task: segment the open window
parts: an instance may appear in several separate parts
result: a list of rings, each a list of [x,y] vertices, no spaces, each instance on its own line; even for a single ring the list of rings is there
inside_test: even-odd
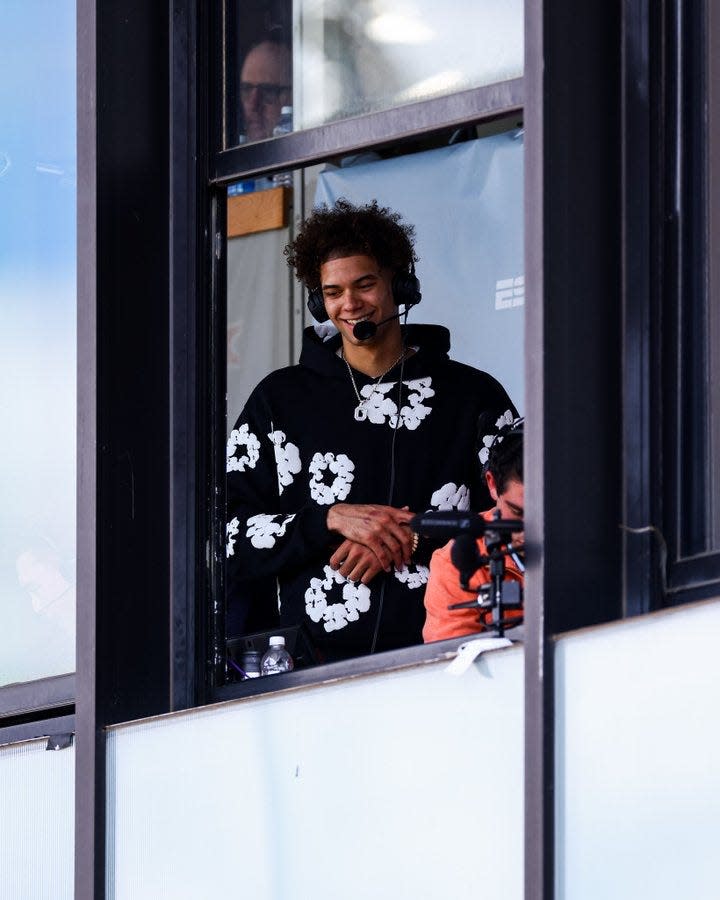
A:
[[[249,466],[255,452],[237,421],[255,386],[269,373],[298,362],[305,328],[314,328],[305,292],[288,267],[283,251],[314,206],[344,198],[357,205],[376,201],[396,211],[416,229],[417,274],[423,303],[409,312],[408,323],[433,323],[451,330],[451,358],[492,374],[504,387],[518,410],[524,410],[523,130],[517,76],[521,71],[522,5],[452,19],[431,8],[415,10],[407,22],[395,11],[368,4],[332,14],[321,3],[296,5],[265,4],[253,12],[228,3],[225,12],[224,96],[220,102],[215,186],[216,230],[216,298],[214,303],[216,423],[228,446],[215,445],[215,478],[224,496],[226,475]],[[240,655],[279,628],[276,577],[260,578],[240,599],[224,564],[248,526],[219,504],[214,511],[211,593],[214,684],[243,679]],[[292,439],[277,427],[276,459],[286,459],[286,478],[318,479],[321,488],[333,489],[327,472],[309,472],[310,459],[290,460]],[[286,634],[303,666],[322,660],[304,628]],[[343,584],[325,584],[326,606],[343,606]],[[461,23],[488,45],[484,54],[457,30]],[[393,468],[394,458],[376,461],[381,478]],[[449,98],[465,88],[460,110]],[[453,65],[442,55],[443,46],[453,46]],[[270,543],[273,535],[256,534],[257,544]],[[427,573],[411,573],[421,588]],[[274,70],[277,90],[269,86]]]

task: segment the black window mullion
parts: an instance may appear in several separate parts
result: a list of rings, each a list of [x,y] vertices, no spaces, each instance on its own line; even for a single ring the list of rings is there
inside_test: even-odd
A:
[[[523,102],[523,80],[519,78],[487,86],[320,126],[269,140],[245,145],[217,153],[213,159],[211,181],[223,183],[239,177],[300,167],[369,147],[391,143],[420,134],[429,134],[474,121],[502,118],[521,109]]]
[[[628,616],[648,611],[660,603],[663,536],[659,528],[657,433],[654,374],[657,370],[656,336],[658,331],[656,310],[658,251],[652,226],[657,207],[656,174],[658,167],[656,131],[659,126],[653,89],[662,66],[662,58],[650,56],[649,49],[655,33],[655,15],[648,0],[625,0],[623,8],[622,67],[622,201],[624,221],[622,255],[623,329],[623,473],[624,513],[622,519],[624,562],[623,611]]]
[[[526,426],[525,463],[527,573],[525,587],[525,900],[551,900],[555,895],[557,861],[555,807],[556,750],[554,636],[568,630],[618,618],[621,612],[621,520],[623,507],[622,476],[622,240],[623,232],[620,81],[622,3],[595,0],[579,5],[568,0],[526,5],[525,123],[526,299]]]
[[[209,499],[207,528],[206,575],[207,618],[205,623],[208,652],[206,670],[207,689],[212,692],[225,681],[226,594],[225,581],[226,513],[224,484],[226,472],[226,383],[227,361],[226,356],[227,314],[227,205],[217,191],[213,196],[210,230],[213,242],[210,301],[206,316],[206,326],[208,330],[208,389],[204,406],[204,418],[209,424],[206,482]]]

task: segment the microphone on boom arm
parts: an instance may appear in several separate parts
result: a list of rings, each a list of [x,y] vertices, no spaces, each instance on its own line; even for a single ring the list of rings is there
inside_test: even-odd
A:
[[[401,311],[383,320],[377,324],[369,320],[358,322],[353,328],[353,335],[357,341],[364,341],[374,337],[379,327],[392,320],[400,317],[405,313]]]
[[[472,576],[483,564],[483,559],[478,549],[476,538],[467,533],[461,533],[454,539],[451,549],[451,561],[458,570],[460,575],[460,583],[463,590],[470,591],[469,583]]]
[[[443,540],[454,538],[451,550],[451,560],[459,574],[460,585],[463,590],[478,595],[473,600],[448,605],[449,610],[467,609],[478,607],[489,610],[492,616],[492,626],[501,637],[506,626],[518,623],[504,618],[503,609],[522,609],[522,593],[520,583],[505,581],[505,556],[510,555],[517,564],[520,571],[525,571],[517,550],[511,542],[513,532],[522,532],[524,528],[523,521],[516,519],[503,519],[497,509],[492,519],[488,520],[478,514],[454,510],[426,512],[415,516],[410,524],[414,531],[427,537]],[[474,587],[470,584],[472,576],[482,567],[488,565],[490,582]],[[487,555],[482,555],[478,550],[477,539],[483,536]]]
[[[512,519],[493,519],[489,521],[476,513],[454,510],[440,510],[418,514],[411,521],[410,525],[414,531],[429,538],[442,539],[448,540],[459,535],[468,535],[476,538],[481,537],[488,531],[496,531],[508,536],[513,533],[523,531],[524,525],[522,520]]]

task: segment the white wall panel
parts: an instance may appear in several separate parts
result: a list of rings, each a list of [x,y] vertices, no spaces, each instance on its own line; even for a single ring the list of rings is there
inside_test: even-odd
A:
[[[442,898],[458,894],[510,900],[522,898],[523,784],[523,654],[518,647],[485,656],[461,677],[450,676],[439,664],[231,703],[114,729],[109,733],[109,897],[115,900],[176,900],[231,896],[284,900],[362,900]]]
[[[571,635],[558,642],[556,680],[557,900],[636,900],[641,897],[663,900],[714,900],[720,897],[720,876],[715,859],[720,838],[720,658],[717,647],[720,633],[720,603],[712,602]]]
[[[72,900],[74,877],[74,751],[72,747],[60,750],[46,750],[47,739],[0,746],[0,900]]]

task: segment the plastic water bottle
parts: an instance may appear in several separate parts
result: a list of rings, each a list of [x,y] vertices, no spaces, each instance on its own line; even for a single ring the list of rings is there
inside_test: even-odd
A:
[[[292,118],[293,110],[292,106],[282,106],[279,119],[273,130],[273,136],[280,136],[292,132],[293,128]]]
[[[285,647],[285,638],[281,636],[271,636],[269,640],[269,648],[262,657],[261,666],[261,674],[264,676],[278,674],[291,671],[295,667],[291,656]]]
[[[276,125],[273,130],[273,136],[280,136],[292,132],[293,128],[293,110],[292,106],[283,106],[281,109],[280,117]],[[292,187],[292,171],[283,171],[275,174],[272,178],[273,186],[283,186]]]
[[[260,677],[261,655],[259,651],[251,650],[247,650],[241,654],[240,661],[241,667],[245,674],[243,680]]]

